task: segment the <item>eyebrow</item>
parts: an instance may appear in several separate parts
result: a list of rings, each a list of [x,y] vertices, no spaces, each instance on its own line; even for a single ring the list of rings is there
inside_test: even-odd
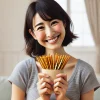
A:
[[[40,25],[43,25],[42,21],[41,23],[39,23],[36,25],[34,26],[36,27]]]

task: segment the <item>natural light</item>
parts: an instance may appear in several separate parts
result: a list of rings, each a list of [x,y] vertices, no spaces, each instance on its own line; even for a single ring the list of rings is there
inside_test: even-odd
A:
[[[74,25],[74,33],[78,35],[76,36],[80,37],[71,44],[73,46],[80,46],[78,47],[83,46],[93,47],[94,45],[94,43],[91,33],[88,20],[86,12],[85,5],[83,0],[54,0],[56,1],[62,6],[65,11],[67,11],[71,18]],[[71,6],[66,6],[69,4]],[[68,9],[70,10],[67,10]]]

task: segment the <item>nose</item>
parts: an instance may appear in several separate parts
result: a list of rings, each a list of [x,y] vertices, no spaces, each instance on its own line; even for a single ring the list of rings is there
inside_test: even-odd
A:
[[[51,28],[53,27],[47,26],[46,29],[45,33],[47,37],[51,37],[49,38],[53,37],[54,33],[53,29]]]

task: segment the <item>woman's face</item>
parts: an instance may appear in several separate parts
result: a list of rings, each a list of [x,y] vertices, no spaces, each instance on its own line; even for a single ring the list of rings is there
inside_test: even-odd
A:
[[[37,13],[33,19],[33,28],[34,30],[32,35],[34,39],[36,39],[40,45],[44,46],[46,49],[52,49],[52,50],[60,48],[64,39],[65,35],[65,28],[63,22],[61,20],[55,19],[50,21],[46,21],[41,18],[38,13]]]

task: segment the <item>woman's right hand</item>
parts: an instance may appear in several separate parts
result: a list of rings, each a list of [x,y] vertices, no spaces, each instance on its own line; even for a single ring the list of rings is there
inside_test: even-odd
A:
[[[42,73],[39,73],[38,75],[39,81],[38,79],[37,87],[39,94],[42,99],[43,100],[50,100],[50,97],[53,90],[53,81],[52,81],[50,76],[46,74]]]

